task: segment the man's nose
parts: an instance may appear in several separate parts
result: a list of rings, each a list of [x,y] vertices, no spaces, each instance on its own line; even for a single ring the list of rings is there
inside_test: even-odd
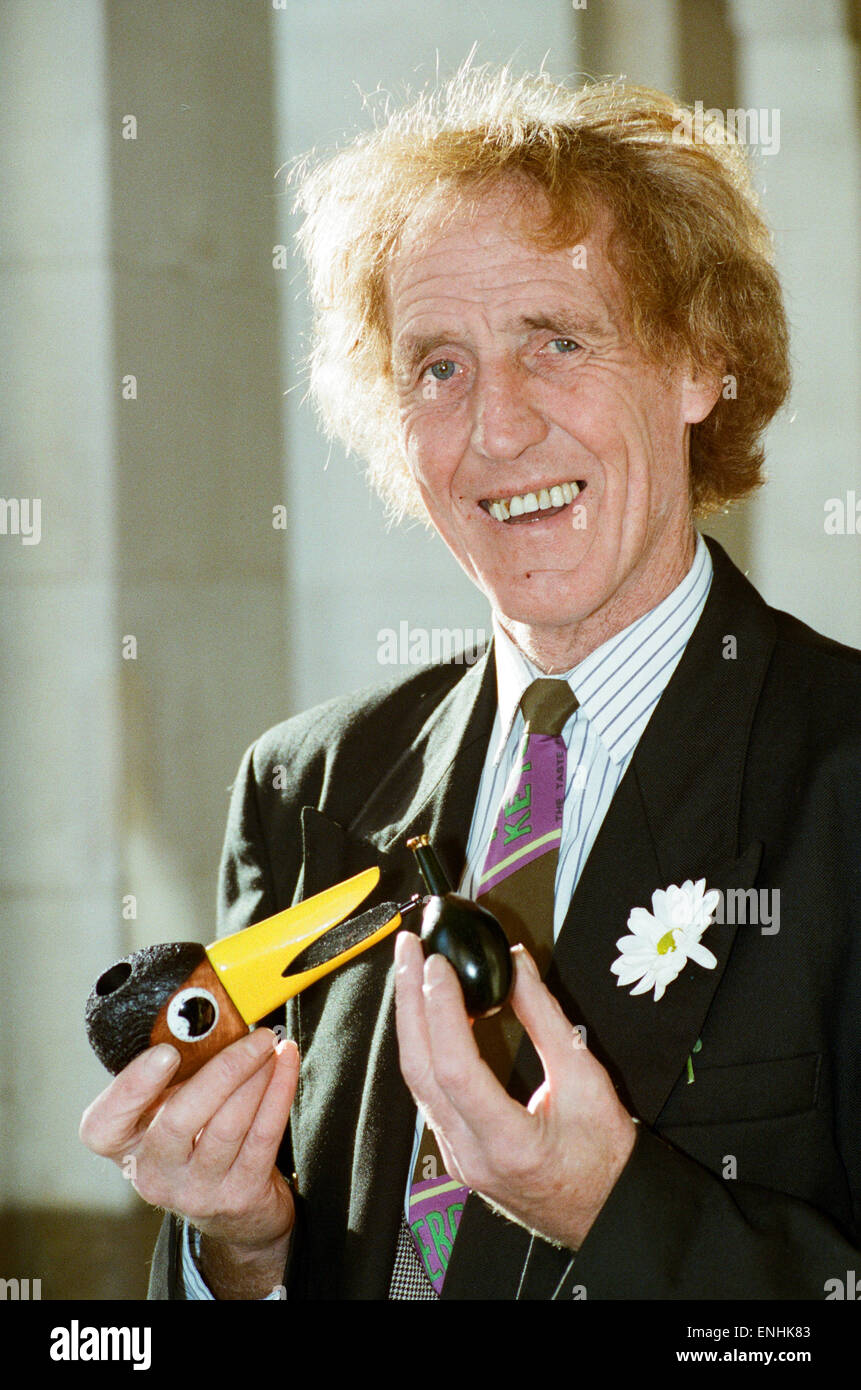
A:
[[[547,422],[532,395],[533,384],[528,381],[524,372],[516,364],[498,364],[480,370],[475,384],[473,398],[473,426],[471,442],[474,451],[491,461],[509,461],[517,457],[526,449],[543,441],[548,431]]]

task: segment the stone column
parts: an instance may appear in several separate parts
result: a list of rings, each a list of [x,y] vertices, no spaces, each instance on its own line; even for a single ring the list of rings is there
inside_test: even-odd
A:
[[[83,1003],[92,981],[122,947],[118,836],[119,749],[114,470],[115,416],[118,399],[111,316],[109,141],[104,10],[96,0],[39,4],[11,0],[0,8],[0,140],[5,154],[0,171],[0,360],[0,491],[7,505],[0,526],[3,693],[0,716],[4,771],[0,784],[3,968],[0,974],[0,1138],[4,1202],[21,1205],[74,1203],[89,1197],[106,1206],[127,1201],[129,1185],[110,1172],[94,1185],[94,1160],[76,1140],[79,1113],[106,1080],[83,1035]],[[16,523],[9,499],[34,509],[40,524],[26,538],[23,512]]]
[[[859,141],[857,59],[840,0],[821,0],[814,7],[802,0],[733,0],[732,17],[737,36],[739,73],[738,106],[779,116],[779,150],[758,159],[766,213],[776,232],[779,269],[786,292],[792,331],[794,385],[791,404],[768,434],[769,483],[753,504],[753,561],[751,577],[768,599],[830,635],[856,646],[861,645],[861,471],[861,330],[859,326]]]
[[[674,93],[678,92],[680,77],[681,44],[680,31],[680,0],[651,0],[647,6],[640,0],[612,0],[611,4],[597,4],[593,0],[576,13],[587,35],[589,73],[594,76],[624,75],[629,81]]]
[[[1,986],[3,1199],[12,1206],[140,1207],[118,1168],[89,1154],[76,1139],[80,1112],[109,1079],[86,1044],[82,1007],[93,980],[115,958],[151,941],[213,938],[216,876],[231,780],[247,743],[287,714],[282,530],[273,527],[273,509],[283,502],[278,314],[271,250],[275,238],[269,19],[265,8],[200,0],[29,2],[0,5],[0,136],[5,150],[0,193],[0,351],[4,365],[0,406],[0,564],[3,580],[2,824],[3,966]]]
[[[113,373],[117,391],[116,531],[119,637],[134,637],[119,664],[124,735],[121,817],[123,890],[137,898],[137,915],[127,928],[133,947],[160,939],[212,939],[217,868],[227,809],[227,792],[242,753],[254,738],[289,714],[283,535],[274,509],[283,504],[279,315],[273,257],[276,194],[269,14],[264,7],[196,0],[114,0],[108,6],[112,234],[115,258]]]

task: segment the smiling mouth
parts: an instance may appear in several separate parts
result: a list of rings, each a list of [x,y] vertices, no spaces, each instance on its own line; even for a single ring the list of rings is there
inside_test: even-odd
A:
[[[584,480],[571,480],[524,494],[516,494],[508,497],[491,499],[481,499],[480,506],[497,521],[508,523],[546,519],[563,511],[587,487]]]

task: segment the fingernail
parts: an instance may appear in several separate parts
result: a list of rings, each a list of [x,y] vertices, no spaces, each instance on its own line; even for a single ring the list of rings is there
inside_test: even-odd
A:
[[[539,973],[536,965],[531,955],[522,943],[517,943],[512,949],[512,954],[515,955],[517,963],[527,970],[535,979],[540,979]]]
[[[148,1058],[147,1067],[155,1077],[166,1075],[176,1067],[180,1060],[180,1052],[170,1044],[164,1043],[156,1046]]]
[[[434,952],[427,959],[425,966],[425,978],[430,985],[440,983],[446,980],[448,963],[442,953]]]

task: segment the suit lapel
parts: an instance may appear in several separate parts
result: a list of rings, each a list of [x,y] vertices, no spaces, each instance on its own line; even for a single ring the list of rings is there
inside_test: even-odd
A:
[[[460,680],[446,699],[432,712],[417,741],[407,749],[379,786],[377,794],[363,809],[352,828],[363,831],[383,856],[403,855],[407,839],[416,834],[427,834],[451,882],[456,886],[463,872],[468,834],[496,707],[495,667],[490,647],[481,660]],[[410,853],[411,880],[421,887]]]
[[[346,826],[339,825],[313,806],[302,809],[303,867],[299,896],[306,897],[330,885],[333,881],[375,863],[381,867],[381,882],[372,901],[411,895],[422,888],[413,855],[406,848],[406,841],[415,834],[428,834],[451,881],[456,884],[463,870],[468,833],[496,705],[495,669],[490,649],[458,682],[430,714],[418,736],[382,774],[378,787]],[[397,731],[393,729],[393,744],[397,748]]]
[[[715,922],[702,939],[719,961],[712,971],[690,962],[657,1004],[651,992],[634,997],[609,969],[620,953],[616,941],[628,934],[627,917],[635,905],[651,910],[654,890],[704,877],[706,889],[746,889],[754,883],[762,851],[761,843],[739,844],[739,807],[749,733],[775,639],[773,622],[764,603],[713,541],[709,543],[715,569],[712,588],[698,625],[639,743],[587,860],[557,943],[548,981],[572,1021],[586,1026],[588,1045],[609,1069],[632,1113],[653,1124],[673,1087],[698,1036],[729,958],[736,926]],[[531,1084],[532,1058],[524,1059],[523,1083]]]

